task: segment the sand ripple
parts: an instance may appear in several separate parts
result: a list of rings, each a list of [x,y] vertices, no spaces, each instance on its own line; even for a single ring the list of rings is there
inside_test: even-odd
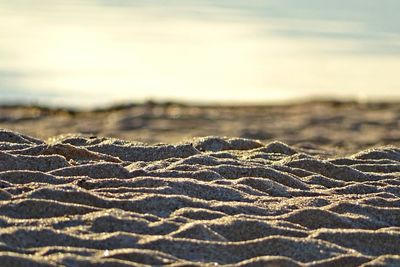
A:
[[[264,144],[250,139],[210,137],[194,139],[190,143],[149,145],[112,139],[80,136],[57,137],[49,143],[3,129],[0,134],[0,266],[119,266],[162,265],[189,266],[205,265],[272,266],[400,266],[400,149],[395,147],[380,147],[344,157],[335,157],[316,148],[309,154],[307,149],[291,147],[279,142]]]

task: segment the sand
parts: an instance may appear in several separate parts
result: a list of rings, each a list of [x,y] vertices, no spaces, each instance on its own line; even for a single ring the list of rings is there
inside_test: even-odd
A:
[[[267,266],[400,266],[400,105],[384,103],[331,102],[327,101],[275,106],[197,106],[172,103],[129,105],[85,112],[69,110],[21,106],[0,107],[0,128],[9,130],[0,130],[0,266],[137,266],[146,265],[201,266],[206,265]]]
[[[231,265],[242,266],[400,266],[400,147],[392,145],[379,146],[348,154],[348,151],[364,143],[362,135],[355,146],[336,147],[333,141],[327,150],[324,145],[312,144],[289,145],[279,141],[267,142],[240,137],[234,138],[211,136],[191,139],[177,143],[161,144],[148,144],[111,138],[76,134],[56,136],[45,141],[9,130],[0,130],[0,266],[140,266],[144,265],[201,266]],[[332,114],[334,121],[339,120],[340,114]],[[386,123],[395,116],[390,111]]]
[[[193,137],[214,136],[225,136],[258,139],[265,143],[272,142],[278,140],[289,145],[316,146],[331,150],[337,155],[342,152],[355,153],[366,148],[384,145],[395,145],[400,146],[400,103],[366,103],[325,101],[327,102],[308,102],[290,105],[266,106],[197,106],[172,103],[161,104],[149,103],[108,108],[96,111],[78,112],[70,110],[52,109],[19,106],[9,107],[0,107],[0,128],[5,128],[40,138],[46,140],[51,137],[67,133],[76,133],[117,138],[127,140],[139,141],[151,144],[160,143],[177,143]]]

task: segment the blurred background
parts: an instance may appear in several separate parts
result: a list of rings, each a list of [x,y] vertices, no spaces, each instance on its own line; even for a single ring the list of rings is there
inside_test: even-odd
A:
[[[51,106],[90,108],[118,103],[137,102],[149,100],[162,101],[176,101],[192,103],[277,103],[315,98],[366,101],[391,101],[400,99],[400,15],[400,0],[341,0],[331,1],[309,0],[218,0],[149,0],[145,1],[125,0],[0,0],[0,103],[36,103]]]

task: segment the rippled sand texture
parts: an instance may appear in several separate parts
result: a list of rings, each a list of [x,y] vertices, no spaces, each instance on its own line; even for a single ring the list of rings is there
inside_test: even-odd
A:
[[[3,129],[0,133],[0,232],[0,266],[134,266],[142,264],[155,265],[201,265],[236,264],[240,266],[351,266],[400,266],[400,148],[384,147],[363,151],[347,157],[334,157],[321,150],[291,147],[279,142],[265,144],[249,139],[229,139],[210,137],[174,145],[147,145],[106,138],[71,136],[55,139],[50,143]]]
[[[61,110],[27,107],[0,108],[0,128],[6,128],[43,139],[53,136],[72,132],[90,134],[151,143],[163,142],[168,143],[175,143],[189,138],[209,135],[252,138],[268,142],[279,140],[290,145],[310,143],[328,148],[338,148],[342,151],[354,153],[372,146],[389,144],[400,146],[400,103],[386,104],[369,104],[330,102],[311,102],[301,104],[278,106],[239,106],[235,107],[221,106],[195,106],[175,104],[155,104],[133,105],[106,109],[95,112],[66,112]]]

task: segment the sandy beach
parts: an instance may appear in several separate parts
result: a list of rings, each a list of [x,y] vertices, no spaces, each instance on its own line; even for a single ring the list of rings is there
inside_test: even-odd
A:
[[[0,107],[0,128],[8,129],[46,140],[52,137],[68,133],[75,133],[115,138],[152,144],[159,143],[176,143],[196,137],[214,136],[240,137],[260,140],[265,143],[278,140],[290,145],[323,147],[335,150],[336,153],[347,152],[354,153],[367,148],[383,145],[400,145],[400,103],[369,103],[321,101],[294,104],[263,106],[198,106],[173,103],[160,104],[152,103],[124,105],[101,109],[96,111],[78,112],[70,110],[20,106]]]
[[[400,123],[400,104],[369,104],[330,102],[311,102],[293,105],[236,107],[218,106],[195,106],[176,104],[156,104],[130,105],[94,111],[81,112],[34,107],[0,107],[0,212],[0,266],[7,266],[218,266],[400,266]]]

